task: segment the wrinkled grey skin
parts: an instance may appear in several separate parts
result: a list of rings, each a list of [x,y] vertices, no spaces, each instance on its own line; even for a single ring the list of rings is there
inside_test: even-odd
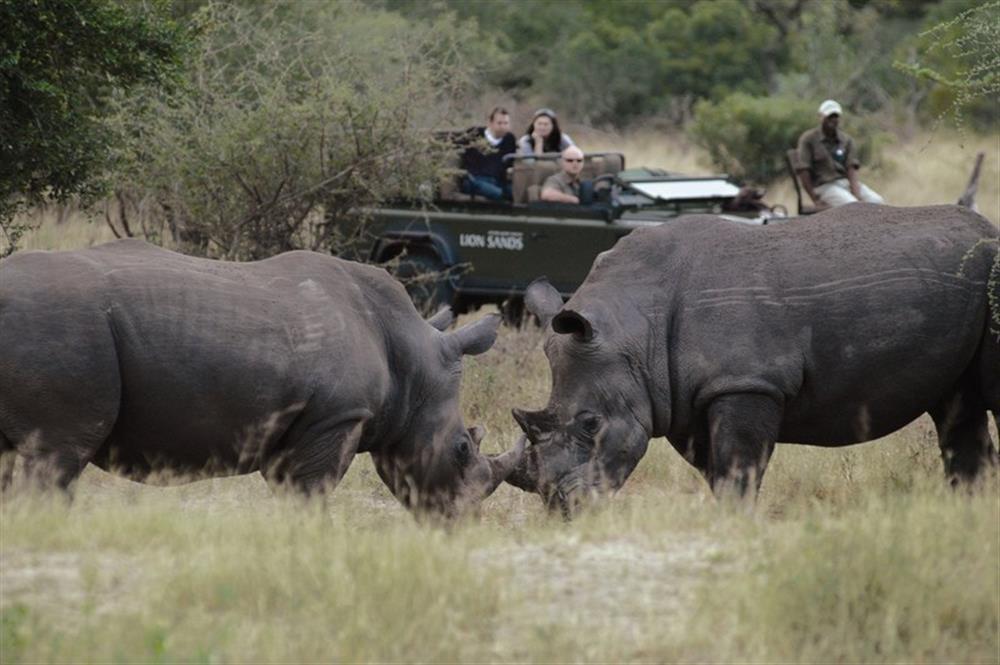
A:
[[[505,477],[522,452],[518,449],[494,458],[478,453],[483,430],[464,427],[458,402],[462,355],[484,353],[494,342],[499,318],[489,317],[451,333],[440,332],[452,322],[448,313],[423,322],[400,285],[383,270],[311,252],[292,252],[255,263],[227,263],[184,256],[132,239],[79,251],[18,253],[0,263],[0,445],[25,457],[29,476],[43,486],[67,487],[89,462],[140,481],[157,472],[199,477],[261,472],[271,484],[287,484],[307,494],[331,488],[340,480],[356,453],[370,452],[384,481],[406,506],[451,514],[488,496]]]
[[[987,411],[1000,412],[1000,330],[990,330],[988,288],[1000,303],[1000,283],[988,284],[997,249],[998,228],[972,211],[956,206],[905,208],[855,204],[782,224],[756,227],[700,215],[633,232],[597,259],[586,281],[566,304],[544,279],[529,287],[525,302],[542,321],[552,321],[544,346],[553,374],[549,403],[542,411],[513,413],[532,444],[508,481],[568,513],[586,494],[619,488],[644,454],[650,438],[663,436],[704,475],[716,493],[754,496],[776,441],[838,447],[885,436],[929,411],[937,427],[947,474],[954,480],[973,480],[984,466],[997,464],[997,454],[987,428]]]

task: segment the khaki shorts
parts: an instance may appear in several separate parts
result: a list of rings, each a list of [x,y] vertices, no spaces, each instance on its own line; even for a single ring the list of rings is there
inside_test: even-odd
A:
[[[851,192],[848,178],[841,178],[815,187],[815,191],[821,200],[831,207],[835,207],[859,201]],[[862,183],[859,182],[860,200],[871,203],[884,204],[884,199],[877,193]]]

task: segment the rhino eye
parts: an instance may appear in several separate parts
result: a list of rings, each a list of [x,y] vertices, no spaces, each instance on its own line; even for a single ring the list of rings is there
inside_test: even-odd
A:
[[[593,435],[597,433],[601,426],[601,421],[600,417],[592,413],[585,413],[578,416],[578,418],[582,431],[589,435]]]
[[[460,464],[463,464],[467,462],[470,456],[470,445],[468,440],[463,438],[458,444],[456,450],[456,456]]]

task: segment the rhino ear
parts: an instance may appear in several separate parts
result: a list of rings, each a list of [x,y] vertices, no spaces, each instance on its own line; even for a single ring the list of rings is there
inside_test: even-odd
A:
[[[480,425],[475,425],[467,429],[467,431],[474,444],[476,451],[479,451],[481,444],[484,439],[487,432],[485,427]]]
[[[539,277],[528,286],[525,292],[524,300],[526,308],[539,319],[542,327],[546,328],[553,317],[563,307],[563,300],[561,295],[548,281],[546,277]]]
[[[494,345],[501,320],[500,314],[494,313],[461,328],[451,333],[446,334],[445,339],[447,348],[452,351],[455,356],[459,358],[463,355],[478,355],[488,350]]]
[[[533,443],[537,443],[543,433],[549,432],[555,429],[556,422],[552,413],[545,409],[538,411],[527,411],[515,408],[512,411],[512,415],[522,430]]]
[[[552,325],[553,329],[556,333],[563,334],[573,334],[574,338],[579,341],[588,342],[592,340],[595,333],[591,322],[587,315],[573,310],[564,309],[552,319]]]
[[[454,323],[455,317],[450,307],[451,306],[443,305],[437,313],[427,319],[426,322],[438,331],[444,332]]]

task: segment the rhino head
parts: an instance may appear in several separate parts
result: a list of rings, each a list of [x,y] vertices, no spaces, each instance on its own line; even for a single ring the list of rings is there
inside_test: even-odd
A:
[[[619,316],[601,300],[589,299],[579,293],[564,308],[560,294],[544,278],[533,282],[526,294],[526,306],[546,326],[551,321],[544,348],[551,367],[552,385],[548,406],[538,411],[513,410],[514,417],[530,441],[523,458],[506,481],[526,491],[538,493],[550,509],[559,509],[567,519],[581,503],[594,496],[614,491],[620,488],[646,451],[653,427],[652,410],[643,370],[636,363],[645,350],[645,342],[638,330],[626,330]]]
[[[372,454],[378,474],[400,502],[415,511],[452,517],[478,505],[502,483],[522,459],[526,442],[522,439],[509,451],[495,455],[483,455],[479,449],[487,431],[481,426],[466,427],[461,414],[459,394],[462,356],[482,354],[493,346],[500,320],[499,315],[492,315],[450,333],[443,331],[451,324],[451,317],[438,315],[427,321],[432,328],[441,329],[431,336],[429,347],[422,349],[420,381],[411,388],[406,400],[413,408],[397,442],[384,450]]]

